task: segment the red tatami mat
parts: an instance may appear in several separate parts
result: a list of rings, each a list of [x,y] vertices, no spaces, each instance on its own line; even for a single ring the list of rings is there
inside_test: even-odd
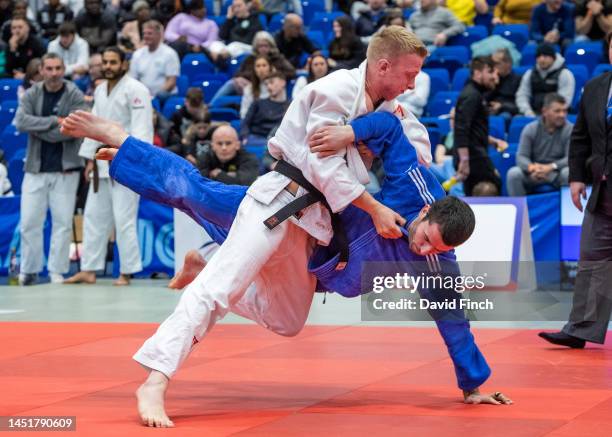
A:
[[[0,416],[77,416],[77,431],[52,435],[115,436],[163,435],[196,436],[254,435],[259,436],[390,436],[469,435],[480,436],[612,436],[612,345],[590,347],[582,351],[548,347],[530,330],[475,330],[476,338],[494,371],[484,390],[502,390],[517,402],[512,406],[469,406],[461,403],[450,360],[435,328],[309,326],[296,338],[283,338],[252,325],[218,325],[210,336],[198,346],[171,384],[167,398],[167,409],[178,428],[156,431],[139,425],[133,393],[146,374],[130,357],[157,326],[151,324],[85,323],[0,323]],[[42,435],[20,431],[19,435]]]

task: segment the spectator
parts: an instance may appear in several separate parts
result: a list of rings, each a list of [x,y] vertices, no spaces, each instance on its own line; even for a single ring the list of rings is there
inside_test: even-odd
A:
[[[356,32],[359,37],[368,37],[374,34],[383,24],[386,15],[387,9],[385,0],[367,0],[367,8],[360,11],[359,16],[356,21]]]
[[[154,132],[153,145],[169,150],[181,156],[182,147],[181,142],[181,137],[174,132],[172,122],[165,118],[162,114],[155,110],[153,110],[153,126]]]
[[[603,40],[607,33],[612,31],[612,0],[576,0],[575,19],[576,41],[587,40],[596,41]]]
[[[257,32],[264,30],[259,19],[259,14],[255,12],[250,12],[249,6],[245,0],[233,0],[232,5],[228,8],[226,20],[221,27],[219,33],[219,38],[224,41],[219,41],[212,45],[210,49],[214,59],[220,56],[224,61],[232,57],[237,57],[252,50],[251,44]]]
[[[463,181],[466,196],[489,194],[487,195],[498,195],[501,187],[501,181],[499,175],[489,157],[487,148],[491,140],[488,133],[488,112],[484,100],[485,91],[494,89],[497,82],[497,73],[493,61],[490,57],[477,57],[471,60],[471,79],[462,90],[456,104],[454,138],[455,156],[458,180]],[[501,148],[500,140],[496,140],[497,146]]]
[[[119,37],[119,45],[122,50],[130,53],[141,48],[145,45],[143,38],[144,24],[151,19],[151,9],[149,3],[145,0],[138,0],[133,3],[132,10],[135,19],[125,21],[122,27]]]
[[[288,6],[291,6],[293,12],[303,17],[303,10],[302,5],[300,0],[292,0],[288,1],[282,0],[262,0],[262,11],[267,17],[269,22],[270,17],[275,14],[280,13],[286,13]]]
[[[474,20],[477,14],[486,14],[488,11],[488,4],[486,0],[445,0],[446,6],[460,22],[468,26],[474,25]]]
[[[223,96],[243,94],[244,88],[251,83],[254,72],[254,63],[257,56],[262,55],[266,56],[275,70],[281,72],[289,79],[295,78],[296,74],[295,68],[279,51],[272,35],[266,31],[260,31],[255,35],[252,46],[253,48],[251,54],[243,60],[238,71],[235,73],[234,77],[225,83],[217,92],[211,101],[211,106],[214,106],[216,99]]]
[[[25,92],[34,84],[43,80],[41,73],[41,58],[33,58],[28,64],[26,68],[26,72],[22,83],[17,90],[18,100],[21,100]]]
[[[261,98],[265,98],[269,97],[267,88],[264,84],[264,79],[272,73],[273,69],[267,57],[265,56],[258,56],[255,60],[251,84],[247,85],[244,89],[243,96],[241,102],[240,113],[241,119],[244,119],[253,101]]]
[[[531,19],[530,32],[530,39],[540,43],[545,42],[551,44],[557,44],[565,46],[573,41],[575,32],[573,13],[573,7],[562,0],[546,0],[534,8]]]
[[[181,108],[174,112],[171,118],[174,133],[183,139],[187,134],[187,132],[191,125],[195,123],[202,122],[209,126],[211,117],[207,107],[204,103],[204,96],[201,88],[193,87],[188,89],[185,97],[184,104]],[[194,156],[194,163],[195,161],[195,154]]]
[[[102,58],[101,54],[97,53],[90,56],[89,61],[88,75],[78,81],[82,83],[80,86],[84,93],[86,103],[93,103],[93,96],[96,88],[103,79],[102,68]]]
[[[62,23],[72,21],[74,17],[73,13],[68,6],[61,4],[59,0],[47,0],[47,4],[42,9],[38,11],[37,20],[39,26],[42,32],[41,37],[48,39],[53,39],[57,37],[58,29]]]
[[[536,63],[535,67],[526,71],[521,80],[520,84],[516,97],[516,103],[521,113],[527,116],[534,116],[540,113],[545,95],[551,92],[556,92],[560,94],[570,103],[573,99],[575,88],[575,79],[573,75],[565,66],[565,60],[560,54],[556,53],[553,47],[548,44],[541,44],[538,48],[536,54]]]
[[[401,95],[397,97],[397,101],[404,106],[417,117],[421,117],[422,116],[429,97],[430,92],[431,80],[428,74],[421,70],[415,79],[415,85],[414,89],[408,90]]]
[[[205,48],[209,48],[212,43],[218,40],[219,29],[216,23],[212,20],[206,18],[206,8],[202,0],[192,0],[187,9],[187,13],[180,13],[173,17],[168,23],[165,33],[165,38],[181,57],[188,53],[200,53]]]
[[[268,98],[262,98],[254,102],[251,106],[241,124],[241,136],[245,144],[266,146],[268,137],[273,129],[279,125],[289,105],[286,93],[286,81],[283,75],[278,72],[273,72],[263,81],[268,91]]]
[[[29,285],[36,283],[38,274],[43,269],[43,227],[47,214],[47,210],[51,208],[52,226],[51,246],[47,266],[52,283],[62,283],[64,274],[69,270],[69,250],[72,232],[72,222],[80,173],[83,163],[77,152],[81,141],[61,134],[59,128],[63,117],[78,109],[84,109],[85,105],[81,91],[71,82],[63,79],[65,73],[62,59],[56,53],[49,53],[43,56],[41,72],[44,81],[35,84],[24,94],[15,117],[15,125],[20,131],[29,133],[21,201],[21,265],[20,284]]]
[[[521,82],[521,76],[512,71],[512,59],[510,53],[507,49],[500,49],[493,53],[492,58],[498,73],[499,78],[499,82],[493,91],[488,95],[487,100],[489,103],[489,108],[490,114],[503,116],[508,124],[512,117],[518,114],[518,108],[516,104],[516,94]]]
[[[11,19],[13,14],[14,4],[12,0],[0,0],[0,26],[3,25]]]
[[[430,51],[435,50],[436,47],[444,46],[450,37],[460,34],[465,30],[465,27],[447,8],[437,5],[436,0],[421,0],[421,9],[412,14],[409,19],[410,25],[414,32],[428,47]]]
[[[111,181],[108,161],[95,160],[95,154],[101,144],[86,137],[82,144],[78,154],[88,160],[85,171],[87,180],[93,175],[88,191],[83,220],[83,247],[80,272],[67,279],[64,283],[84,283],[91,284],[96,282],[96,271],[104,269],[109,235],[114,228],[119,254],[120,276],[112,285],[125,286],[130,284],[131,275],[143,269],[137,235],[137,221],[139,201],[139,195],[120,184]],[[151,143],[153,139],[152,107],[149,92],[145,86],[127,74],[129,67],[124,53],[117,46],[105,48],[102,54],[104,76],[106,80],[96,88],[93,113],[116,122],[133,137],[145,142]]]
[[[198,161],[197,166],[203,176],[213,180],[228,184],[241,185],[251,185],[259,175],[259,161],[255,155],[241,149],[241,145],[235,129],[228,125],[221,125],[213,131],[211,144],[209,149],[198,155]]]
[[[308,73],[307,76],[301,76],[297,79],[292,91],[292,98],[295,99],[302,89],[307,85],[322,77],[326,76],[329,72],[329,66],[324,55],[320,54],[315,54],[308,59],[306,68]]]
[[[86,75],[88,71],[89,51],[89,44],[77,34],[75,23],[68,21],[61,24],[59,28],[59,36],[48,44],[48,52],[53,53],[57,53],[63,60],[65,67],[65,72],[66,76],[74,80]]]
[[[533,8],[540,4],[542,0],[500,0],[494,8],[494,17],[492,21],[493,25],[502,24],[529,24],[531,17]]]
[[[29,25],[30,33],[37,36],[39,31],[38,25],[36,21],[28,18],[28,5],[27,1],[23,0],[15,0],[14,7],[12,12],[11,19],[6,21],[3,25],[1,30],[2,34],[2,40],[8,44],[11,37],[11,21],[12,19],[21,18],[26,20]]]
[[[26,68],[30,60],[34,58],[40,58],[45,53],[45,49],[39,38],[30,33],[30,27],[26,19],[20,18],[13,18],[11,21],[11,36],[6,53],[5,74],[9,77],[20,79],[24,78]]]
[[[300,68],[302,64],[301,60],[305,53],[310,54],[314,53],[317,49],[307,36],[305,36],[303,29],[303,23],[302,18],[295,14],[287,14],[284,21],[282,30],[275,35],[275,41],[279,50],[294,67]]]
[[[133,54],[130,66],[130,74],[148,88],[152,96],[157,97],[163,103],[172,94],[177,92],[176,84],[177,78],[180,73],[180,63],[179,58],[174,49],[163,43],[164,30],[162,24],[154,20],[150,20],[145,23],[143,27],[143,41],[145,46],[139,49]]]
[[[568,106],[565,99],[557,93],[550,93],[545,96],[541,118],[526,125],[521,134],[518,152],[516,156],[517,166],[511,168],[507,174],[508,195],[513,196],[523,196],[531,193],[535,187],[544,184],[549,184],[557,188],[568,183],[569,170],[568,165],[568,153],[573,124],[567,121]]]
[[[11,182],[8,176],[8,171],[6,166],[6,162],[4,159],[4,151],[0,148],[0,197],[13,197],[14,195]]]
[[[102,9],[102,4],[101,0],[85,0],[85,4],[84,9],[79,12],[76,18],[75,22],[79,35],[89,43],[91,53],[96,53],[100,52],[107,47],[115,44],[117,31],[117,21],[114,15],[110,12]]]
[[[334,69],[349,69],[358,67],[361,62],[365,60],[366,48],[359,37],[356,35],[353,23],[349,16],[344,15],[337,18],[333,21],[333,26],[334,38],[329,45],[329,50],[330,56],[328,60],[328,65]]]
[[[392,25],[396,25],[401,27],[405,27],[411,30],[410,26],[406,22],[403,11],[399,8],[390,8],[387,12],[381,28]]]
[[[200,122],[195,122],[190,125],[181,141],[181,148],[179,154],[195,166],[197,166],[197,157],[208,151],[210,146],[212,126],[208,123]]]
[[[171,19],[175,16],[176,12],[176,5],[174,0],[159,0],[155,2],[155,6],[152,12],[152,19],[160,22],[166,28]]]

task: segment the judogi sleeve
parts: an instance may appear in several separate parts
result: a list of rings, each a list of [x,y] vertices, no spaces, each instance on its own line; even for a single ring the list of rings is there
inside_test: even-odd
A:
[[[208,231],[211,224],[226,231],[230,228],[240,203],[246,194],[247,186],[228,185],[202,177],[197,168],[181,157],[165,150],[151,145],[130,136],[121,146],[110,167],[110,176],[123,185],[146,198],[183,211]]]
[[[129,131],[130,135],[143,141],[150,143],[153,141],[154,132],[153,131],[153,121],[151,97],[147,88],[139,82],[136,86],[131,87],[130,100],[130,124]]]

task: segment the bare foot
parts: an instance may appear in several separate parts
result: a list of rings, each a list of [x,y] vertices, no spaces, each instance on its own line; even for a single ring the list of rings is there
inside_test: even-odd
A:
[[[174,423],[170,420],[165,411],[164,404],[165,393],[167,389],[169,381],[167,377],[160,372],[153,370],[147,379],[138,389],[136,393],[138,404],[138,411],[143,425],[151,427],[174,427]]]
[[[184,259],[184,263],[183,267],[172,279],[168,285],[169,288],[179,290],[190,284],[206,265],[206,262],[197,250],[189,250]]]
[[[119,123],[102,118],[85,111],[79,110],[72,113],[67,117],[63,121],[60,129],[63,134],[79,138],[87,137],[98,141],[113,147],[118,147],[124,142],[128,135]]]
[[[126,286],[130,285],[130,275],[122,274],[121,273],[117,280],[113,282],[113,285],[116,286]]]
[[[81,271],[63,281],[64,284],[78,284],[82,283],[89,284],[96,284],[96,276],[95,272],[89,271]]]

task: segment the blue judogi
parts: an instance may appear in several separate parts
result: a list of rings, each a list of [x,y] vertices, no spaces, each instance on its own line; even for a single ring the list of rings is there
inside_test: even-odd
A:
[[[215,242],[223,244],[240,203],[246,194],[247,187],[223,184],[204,178],[191,163],[171,153],[129,137],[120,148],[110,168],[110,176],[144,197],[184,211],[203,227]],[[401,262],[402,269],[408,268],[411,275],[456,275],[460,273],[453,251],[428,257],[419,256],[410,251],[405,239],[384,239],[377,234],[369,215],[356,207],[350,206],[341,213],[349,241],[350,258],[346,268],[341,271],[335,271],[336,255],[327,247],[318,247],[310,260],[309,269],[319,280],[318,290],[333,291],[349,298],[361,294],[361,267],[363,262],[382,261],[393,263]],[[434,176],[425,168],[418,165],[415,149],[408,141],[397,118],[391,114],[382,112],[370,114],[351,121],[357,141],[365,141],[370,149],[383,159],[386,175],[381,191],[376,195],[377,199],[399,213],[410,223],[424,206],[444,196],[444,192]],[[462,310],[438,310],[430,311],[446,344],[454,364],[459,387],[463,390],[471,390],[481,385],[490,375],[490,369],[475,343],[467,320]],[[435,302],[461,298],[458,293],[448,290],[420,289],[421,297]]]

